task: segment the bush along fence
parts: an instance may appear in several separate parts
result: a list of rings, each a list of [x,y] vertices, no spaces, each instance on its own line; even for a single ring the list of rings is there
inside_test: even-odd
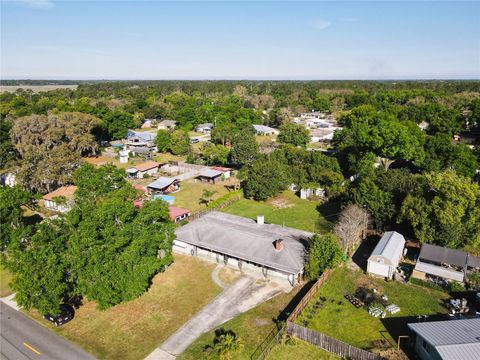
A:
[[[243,190],[237,190],[239,191],[234,191],[227,194],[217,199],[212,201],[208,204],[207,208],[193,213],[190,219],[195,220],[210,212],[217,210],[222,209],[243,198]]]
[[[378,355],[345,343],[321,333],[294,323],[302,312],[330,276],[332,271],[333,270],[327,269],[320,277],[304,296],[287,319],[286,332],[288,335],[296,337],[332,353],[339,355],[340,357],[355,360],[380,360],[384,359]]]

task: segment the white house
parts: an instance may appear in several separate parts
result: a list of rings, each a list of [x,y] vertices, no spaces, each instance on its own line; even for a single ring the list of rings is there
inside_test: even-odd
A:
[[[211,132],[213,128],[213,123],[203,123],[205,124],[201,124],[196,127],[196,132],[204,133],[207,134],[211,133]]]
[[[128,130],[126,138],[126,144],[131,147],[152,147],[156,144],[154,144],[156,136],[156,132],[142,131]]]
[[[402,256],[405,243],[404,237],[400,233],[393,231],[389,231],[384,234],[374,249],[367,261],[367,273],[378,276],[390,279],[392,278]]]
[[[73,186],[63,186],[43,196],[44,204],[46,208],[53,211],[66,212],[72,208],[74,199],[74,194],[78,187],[71,185]]]
[[[277,135],[279,134],[279,130],[263,125],[253,125],[254,130],[257,135],[262,135],[266,136],[271,135]]]

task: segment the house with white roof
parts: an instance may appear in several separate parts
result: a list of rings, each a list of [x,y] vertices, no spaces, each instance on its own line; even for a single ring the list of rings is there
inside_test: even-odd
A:
[[[391,279],[395,272],[403,253],[405,242],[404,236],[395,231],[389,231],[384,234],[374,249],[367,261],[367,273],[373,275]]]
[[[253,125],[254,130],[257,135],[267,136],[270,135],[277,135],[279,134],[279,130],[263,125]]]
[[[128,130],[126,138],[126,144],[130,147],[146,147],[150,148],[155,146],[155,141],[157,133],[148,131],[142,131]]]
[[[415,350],[419,358],[423,360],[476,360],[480,359],[480,318],[472,318],[470,319],[464,319],[441,321],[436,321],[413,323],[408,324],[409,329],[415,333]]]

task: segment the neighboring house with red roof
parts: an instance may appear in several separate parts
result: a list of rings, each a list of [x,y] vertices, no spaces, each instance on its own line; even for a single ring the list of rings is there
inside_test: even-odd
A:
[[[74,194],[77,189],[77,186],[70,185],[68,186],[63,186],[43,196],[44,203],[46,208],[53,211],[66,212],[70,210],[73,206],[74,202]]]
[[[169,215],[171,220],[175,222],[178,222],[184,220],[189,217],[191,216],[191,211],[184,209],[172,206],[169,206]]]
[[[158,173],[158,169],[160,165],[160,164],[154,161],[147,161],[143,163],[142,163],[130,168],[126,169],[129,178],[137,178],[141,179],[142,178],[146,175],[152,176]]]

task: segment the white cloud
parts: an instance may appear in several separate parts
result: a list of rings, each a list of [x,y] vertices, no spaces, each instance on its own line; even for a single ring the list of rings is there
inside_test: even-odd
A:
[[[10,0],[6,2],[8,2],[12,3],[16,5],[32,8],[39,9],[47,9],[51,8],[55,5],[54,4],[53,0]]]
[[[332,25],[332,23],[331,21],[323,20],[316,20],[309,23],[310,27],[311,27],[318,30],[323,30],[327,28]]]

